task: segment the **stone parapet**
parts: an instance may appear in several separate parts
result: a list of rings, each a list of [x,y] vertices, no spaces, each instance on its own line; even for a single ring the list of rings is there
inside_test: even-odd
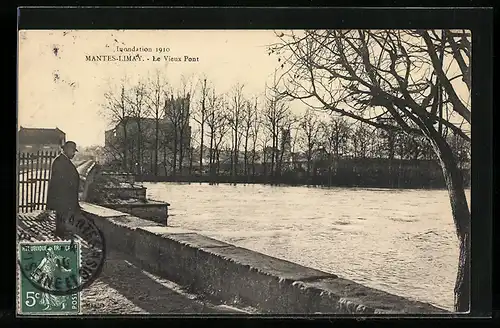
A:
[[[188,230],[177,228],[167,227],[123,213],[102,207],[83,203],[82,208],[85,215],[93,220],[103,233],[108,248],[120,250],[129,254],[144,268],[184,286],[197,293],[232,304],[255,307],[263,313],[278,314],[358,314],[362,315],[385,314],[445,314],[449,312],[426,303],[414,301],[365,286],[329,273],[303,266],[219,241]]]

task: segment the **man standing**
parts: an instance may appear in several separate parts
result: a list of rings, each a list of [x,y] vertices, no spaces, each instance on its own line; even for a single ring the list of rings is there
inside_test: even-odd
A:
[[[79,186],[80,178],[77,170],[71,160],[77,151],[76,143],[72,141],[67,141],[62,147],[62,153],[56,157],[52,164],[50,182],[49,180],[47,195],[47,210],[55,210],[56,214],[56,229],[55,234],[60,237],[65,237],[64,223],[70,216],[75,215],[79,207]]]

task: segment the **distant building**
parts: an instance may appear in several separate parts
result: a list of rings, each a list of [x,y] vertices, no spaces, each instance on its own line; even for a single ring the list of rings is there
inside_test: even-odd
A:
[[[126,155],[129,169],[131,166],[135,171],[149,174],[154,171],[154,161],[156,134],[156,119],[152,118],[141,118],[139,122],[141,131],[140,138],[138,131],[138,119],[130,117],[116,125],[113,129],[105,131],[105,146],[106,152],[105,156],[101,156],[101,160],[106,163],[117,162],[122,162],[124,157],[124,150],[125,130],[127,135],[126,137],[128,150]],[[191,145],[191,128],[188,124],[181,132],[177,130],[177,142],[174,147],[174,126],[170,120],[163,118],[158,120],[158,174],[162,175],[170,173],[173,159],[173,151],[175,146],[178,158],[182,147],[185,164],[189,159],[188,153]],[[141,166],[136,167],[135,163]]]
[[[41,128],[28,128],[20,127],[18,135],[18,143],[20,152],[26,152],[51,151],[59,152],[61,150],[61,146],[66,142],[66,134],[58,128],[51,129]]]
[[[105,141],[106,163],[119,168],[124,168],[139,174],[153,174],[156,168],[158,175],[170,175],[175,169],[176,173],[180,171],[180,157],[182,157],[182,169],[189,167],[189,154],[191,146],[191,129],[189,125],[190,107],[190,94],[185,97],[172,97],[166,100],[159,119],[148,117],[139,118],[131,116],[125,117],[113,128],[105,132]],[[155,145],[157,145],[157,150],[155,151]],[[155,152],[157,156],[155,162]]]

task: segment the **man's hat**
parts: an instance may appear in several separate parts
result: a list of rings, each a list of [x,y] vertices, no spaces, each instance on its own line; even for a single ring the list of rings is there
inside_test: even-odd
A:
[[[77,152],[78,152],[77,148],[75,147],[77,147],[75,142],[71,141],[68,141],[64,143],[61,147],[61,148],[65,149],[63,148],[69,147],[74,149],[76,153]]]

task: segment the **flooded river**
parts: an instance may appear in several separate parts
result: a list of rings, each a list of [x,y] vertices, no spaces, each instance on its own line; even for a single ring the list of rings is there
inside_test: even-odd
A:
[[[335,274],[368,286],[409,298],[429,303],[453,311],[453,290],[457,267],[458,245],[455,235],[448,195],[445,190],[407,190],[340,188],[276,187],[258,185],[226,185],[155,183],[145,183],[149,198],[166,201],[171,203],[169,225],[198,231],[202,234],[242,247]]]

